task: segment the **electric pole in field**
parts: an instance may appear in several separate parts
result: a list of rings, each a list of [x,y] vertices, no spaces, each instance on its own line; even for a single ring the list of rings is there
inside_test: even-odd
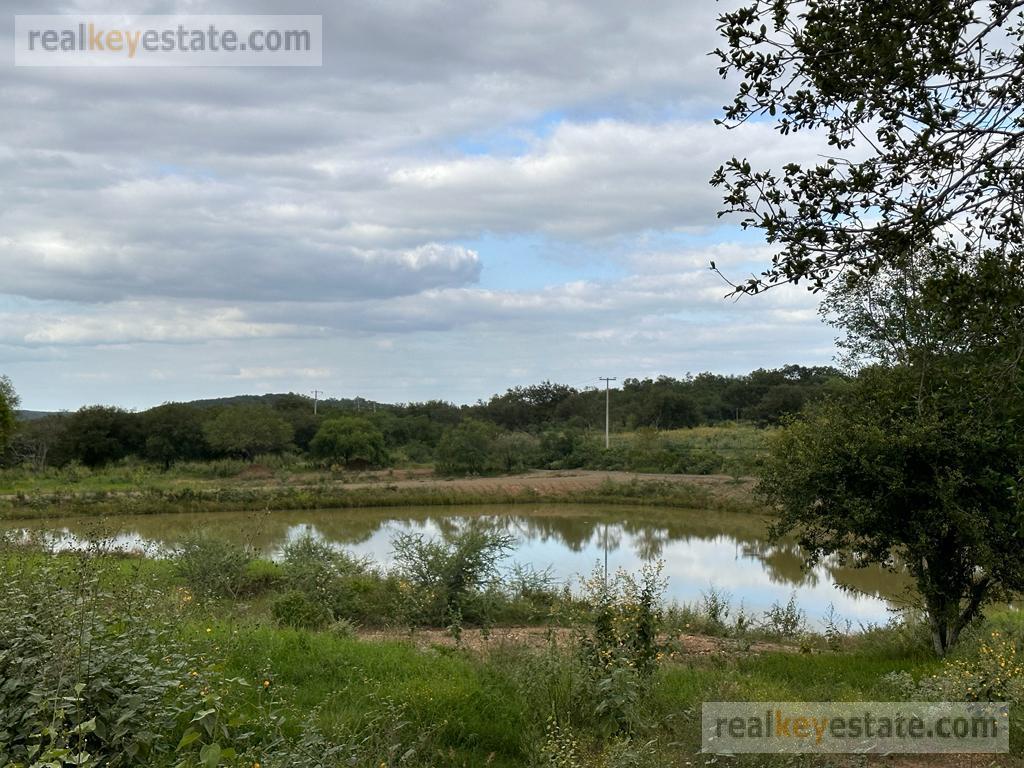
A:
[[[318,412],[318,401],[319,395],[324,394],[323,392],[317,389],[314,389],[311,394],[313,395],[314,401],[314,415],[316,416]]]
[[[607,450],[610,446],[609,430],[610,422],[609,413],[610,415],[609,404],[610,392],[609,387],[611,381],[615,381],[617,377],[599,377],[599,380],[604,381],[606,385],[606,418],[605,441],[605,446]]]

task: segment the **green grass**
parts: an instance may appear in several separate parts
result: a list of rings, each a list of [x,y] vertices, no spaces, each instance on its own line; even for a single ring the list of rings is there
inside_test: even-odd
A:
[[[621,482],[609,480],[594,488],[543,495],[528,487],[479,490],[455,487],[402,487],[384,484],[367,487],[348,488],[328,485],[307,487],[247,487],[235,484],[222,487],[144,487],[135,492],[99,491],[77,491],[19,493],[0,499],[0,517],[8,519],[33,519],[53,517],[222,512],[261,510],[334,509],[373,507],[567,503],[620,504],[705,509],[735,512],[764,512],[763,508],[741,494],[729,495],[716,494],[704,487],[683,481],[652,481],[636,480]]]
[[[408,644],[396,642],[368,642],[334,637],[326,633],[312,633],[263,627],[246,627],[234,634],[221,628],[211,639],[228,647],[226,674],[271,681],[277,693],[300,711],[318,708],[320,724],[328,734],[358,725],[367,713],[384,698],[402,706],[420,728],[443,723],[437,734],[443,746],[483,761],[491,752],[504,757],[510,766],[522,757],[522,734],[529,716],[529,707],[516,690],[491,673],[488,667],[465,654],[452,652],[420,651]]]

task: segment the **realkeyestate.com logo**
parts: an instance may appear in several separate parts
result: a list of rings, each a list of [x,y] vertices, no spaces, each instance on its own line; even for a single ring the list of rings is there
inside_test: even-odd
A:
[[[702,707],[703,751],[719,753],[771,753],[816,752],[839,753],[997,753],[1009,750],[1008,703],[929,702],[811,702],[807,703],[709,702]]]
[[[322,65],[322,17],[285,15],[195,16],[147,16],[128,17],[110,16],[83,17],[75,16],[16,16],[15,63],[19,66],[316,66]]]

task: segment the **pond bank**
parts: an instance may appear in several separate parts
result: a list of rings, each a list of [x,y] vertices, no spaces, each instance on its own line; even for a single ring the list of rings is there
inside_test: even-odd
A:
[[[263,510],[334,509],[370,507],[498,504],[589,503],[696,508],[732,512],[765,512],[751,497],[752,481],[721,476],[639,475],[630,473],[581,471],[565,472],[536,471],[521,475],[454,479],[431,476],[399,476],[383,474],[355,481],[323,475],[311,482],[309,478],[297,478],[285,484],[231,477],[216,483],[139,487],[132,490],[61,490],[21,492],[0,497],[0,516],[6,519],[33,519],[55,517]]]

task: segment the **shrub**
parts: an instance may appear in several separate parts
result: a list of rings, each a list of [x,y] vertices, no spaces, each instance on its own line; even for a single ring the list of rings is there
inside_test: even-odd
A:
[[[238,598],[244,594],[248,582],[249,552],[242,546],[226,540],[200,533],[187,536],[179,545],[174,555],[174,561],[177,571],[195,595],[209,598],[224,597]]]
[[[762,623],[762,628],[767,634],[787,638],[796,638],[806,633],[806,616],[797,606],[795,592],[792,592],[788,601],[784,606],[777,602],[773,604],[771,608],[766,611]]]
[[[203,690],[202,659],[182,650],[179,638],[180,620],[164,611],[160,592],[142,583],[112,587],[102,583],[91,560],[85,558],[74,560],[48,559],[34,562],[19,573],[9,571],[0,582],[0,598],[5,608],[0,614],[0,743],[0,765],[61,766],[65,765],[118,766],[170,764],[182,734],[182,723],[208,708]]]
[[[589,672],[589,690],[586,698],[594,704],[593,714],[618,731],[631,733],[639,724],[639,703],[649,683],[659,652],[658,635],[662,622],[661,608],[665,582],[661,574],[662,563],[645,564],[638,579],[620,568],[610,580],[597,570],[584,583],[584,600],[593,608],[589,630],[581,638],[580,646],[584,663]]]
[[[275,599],[271,607],[272,614],[278,625],[299,629],[321,629],[328,625],[332,618],[330,611],[325,605],[310,598],[306,593],[296,590],[291,590],[281,595]]]
[[[972,648],[965,647],[958,657],[945,659],[939,672],[915,682],[907,673],[893,673],[887,679],[901,689],[901,694],[925,700],[954,701],[1007,701],[1019,704],[1024,702],[1024,639],[997,629],[986,628],[985,632]]]
[[[397,579],[385,576],[370,568],[366,562],[334,549],[326,543],[310,536],[305,536],[285,546],[281,568],[289,588],[301,592],[310,600],[326,608],[334,620],[344,619],[366,624],[384,624],[395,618],[399,612],[401,597]]]
[[[497,580],[497,564],[513,548],[514,538],[506,533],[478,524],[470,524],[466,529],[452,536],[446,541],[428,540],[419,534],[399,534],[392,543],[397,568],[415,587],[413,618],[446,624],[456,614],[471,621],[485,619],[485,616],[463,610],[469,607],[467,597]]]
[[[264,559],[253,559],[246,564],[243,580],[243,588],[245,593],[251,595],[262,594],[275,588],[284,581],[284,572],[278,564]]]

